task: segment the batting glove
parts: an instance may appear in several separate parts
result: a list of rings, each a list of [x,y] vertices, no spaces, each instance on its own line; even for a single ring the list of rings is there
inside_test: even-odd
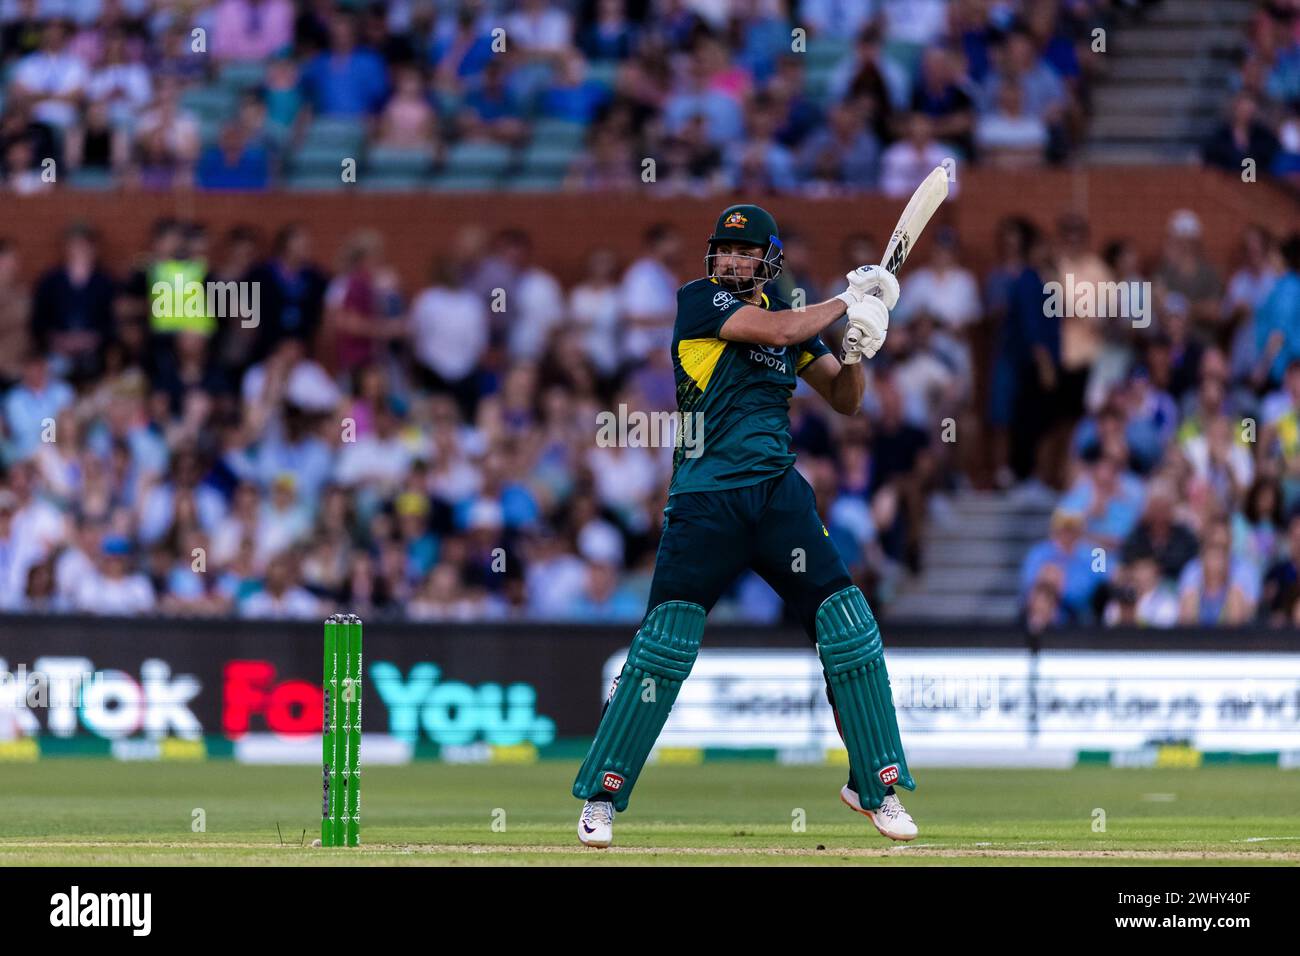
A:
[[[889,313],[881,299],[869,297],[850,306],[847,313],[848,321],[843,339],[841,365],[851,365],[860,362],[863,357],[873,358],[883,345],[887,334]]]
[[[850,306],[868,297],[875,297],[883,301],[887,309],[892,309],[897,303],[899,296],[899,285],[897,279],[883,267],[876,265],[861,266],[847,274],[848,288],[836,297]]]

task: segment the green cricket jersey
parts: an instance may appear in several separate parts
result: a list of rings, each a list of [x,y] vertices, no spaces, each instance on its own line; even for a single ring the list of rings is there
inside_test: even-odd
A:
[[[794,461],[789,426],[789,402],[798,375],[811,361],[830,352],[817,335],[793,347],[770,347],[720,339],[717,334],[728,318],[747,303],[707,277],[687,283],[678,290],[672,348],[681,435],[676,451],[669,494],[736,488],[755,484],[784,472]],[[761,306],[774,312],[790,309],[790,304],[763,293]]]

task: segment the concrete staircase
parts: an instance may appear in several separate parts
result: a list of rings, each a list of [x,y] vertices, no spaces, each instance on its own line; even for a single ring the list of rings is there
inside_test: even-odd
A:
[[[1088,163],[1150,163],[1195,161],[1201,143],[1221,120],[1231,91],[1230,85],[1246,46],[1245,27],[1255,6],[1250,0],[1165,0],[1138,19],[1107,31],[1106,74],[1094,85],[1092,114],[1083,155]]]
[[[990,624],[1014,622],[1019,611],[1018,584],[1019,568],[1029,548],[1047,536],[1052,505],[1045,500],[1026,501],[1013,494],[964,491],[950,497],[951,507],[943,520],[938,513],[929,523],[923,549],[923,572],[905,581],[885,610],[889,621],[953,624]]]

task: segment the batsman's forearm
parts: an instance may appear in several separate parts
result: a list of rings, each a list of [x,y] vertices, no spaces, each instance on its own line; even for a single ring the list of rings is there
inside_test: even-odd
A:
[[[840,370],[832,381],[831,404],[835,411],[845,415],[854,415],[861,409],[865,385],[864,363],[860,361],[851,365],[841,365]]]
[[[778,313],[781,317],[787,345],[795,345],[817,335],[844,315],[847,308],[844,302],[838,299],[831,299],[800,310],[788,310]]]

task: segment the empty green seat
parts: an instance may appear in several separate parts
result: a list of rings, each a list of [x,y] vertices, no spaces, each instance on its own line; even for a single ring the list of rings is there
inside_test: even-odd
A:
[[[539,119],[533,126],[533,132],[532,143],[538,144],[579,146],[585,141],[588,129],[584,124],[565,120],[551,119]]]
[[[374,146],[367,152],[366,171],[388,175],[405,176],[409,175],[419,177],[427,173],[433,165],[433,150],[429,148],[414,149],[380,146]]]
[[[447,151],[445,169],[448,173],[495,176],[506,170],[513,160],[512,151],[504,145],[488,142],[469,141],[455,144]]]

